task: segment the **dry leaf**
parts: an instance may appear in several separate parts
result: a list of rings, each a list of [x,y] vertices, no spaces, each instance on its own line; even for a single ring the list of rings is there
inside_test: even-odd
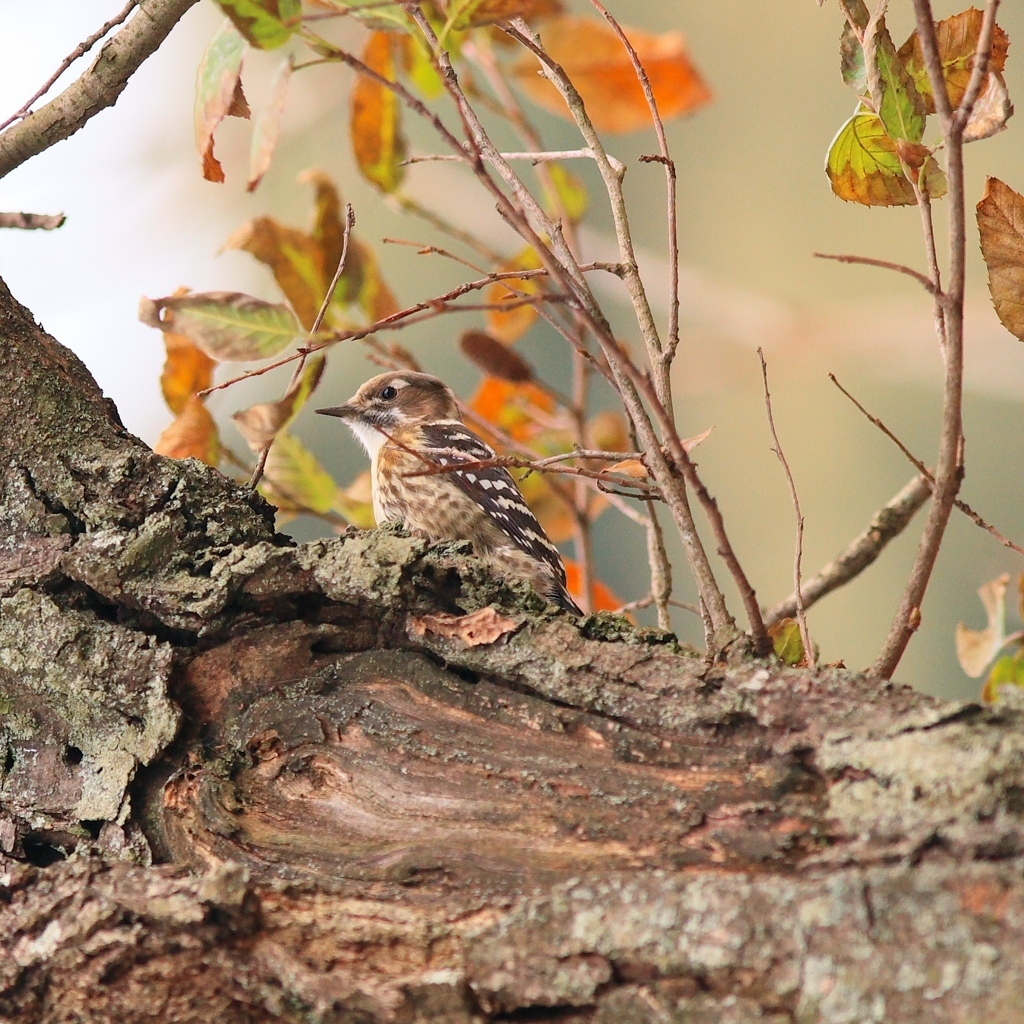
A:
[[[621,474],[639,480],[647,479],[650,475],[646,466],[638,459],[628,459],[616,463],[610,466],[608,471]]]
[[[352,90],[350,129],[352,144],[358,168],[366,178],[386,193],[394,192],[403,181],[406,146],[401,127],[401,104],[396,94],[390,89],[364,74],[357,74]],[[393,48],[394,33],[376,31],[370,34],[361,56],[364,63],[387,80],[394,81],[396,74]]]
[[[249,178],[246,189],[251,192],[255,190],[269,167],[280,136],[282,120],[286,103],[292,71],[292,60],[290,55],[279,67],[273,79],[268,97],[254,124],[250,158]]]
[[[412,635],[422,637],[428,632],[448,638],[461,640],[469,647],[491,644],[501,637],[510,633],[520,625],[515,620],[499,615],[492,605],[475,612],[460,616],[444,613],[436,613],[410,618],[409,627]]]
[[[512,383],[524,383],[535,379],[532,367],[513,350],[488,333],[476,330],[464,331],[459,340],[459,346],[464,355],[485,373],[504,381]]]
[[[990,292],[997,315],[1004,326],[1019,339],[1024,341],[1024,197],[998,179],[991,177],[987,179],[985,194],[976,207],[982,253],[987,267]]]
[[[546,21],[541,28],[542,43],[546,51],[564,70],[579,92],[596,130],[604,132],[626,132],[651,127],[650,110],[628,54],[612,28],[602,21],[578,17],[562,17]],[[624,32],[636,51],[649,79],[661,117],[666,120],[692,111],[710,102],[711,92],[690,60],[682,33],[672,32],[659,35],[624,26]],[[538,73],[538,63],[533,56],[524,56],[512,67],[519,86],[531,99],[552,112],[571,119],[566,103],[553,85]]]
[[[988,623],[984,630],[972,630],[958,622],[955,639],[958,660],[965,673],[972,677],[979,677],[1005,643],[1005,594],[1009,580],[1009,575],[1004,573],[999,577],[986,583],[977,591],[986,611]]]
[[[196,145],[202,161],[203,178],[215,182],[224,182],[223,168],[213,153],[215,130],[226,116],[248,118],[250,113],[240,82],[242,59],[246,46],[245,41],[229,20],[225,21],[212,38],[204,54],[198,71],[194,114]]]
[[[203,403],[197,396],[191,395],[187,399],[182,410],[174,421],[163,431],[154,447],[155,453],[176,459],[194,457],[211,466],[216,466],[219,456],[219,443],[215,422]]]
[[[963,137],[965,142],[978,141],[993,136],[1006,128],[1008,119],[1012,116],[1014,109],[1010,100],[1005,80],[999,72],[993,72],[988,75],[985,88],[973,107],[971,116],[966,126]]]
[[[699,434],[682,440],[682,446],[685,452],[690,453],[706,440],[710,435],[714,428],[712,427]]]
[[[172,333],[164,333],[166,357],[160,380],[162,393],[166,403],[173,413],[181,414],[189,397],[211,386],[213,370],[217,362],[197,347],[185,336]],[[187,289],[179,289],[174,295],[187,294]]]

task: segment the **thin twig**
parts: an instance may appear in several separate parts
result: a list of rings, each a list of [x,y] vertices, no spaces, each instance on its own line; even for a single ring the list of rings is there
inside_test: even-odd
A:
[[[645,597],[625,604],[616,609],[616,613],[620,614],[649,607],[656,603],[652,594]],[[672,607],[680,608],[698,616],[700,615],[700,610],[698,606],[676,600],[669,600],[667,603]]]
[[[66,222],[65,214],[49,215],[35,214],[20,212],[0,212],[0,228],[8,228],[28,230],[53,230],[59,228]]]
[[[769,388],[767,366],[762,349],[758,347],[757,353],[760,361],[763,383],[763,391],[768,423],[775,447],[773,449],[782,466],[787,482],[796,520],[796,533],[794,563],[794,592],[796,596],[796,610],[804,653],[803,664],[812,668],[816,660],[807,623],[801,577],[804,522],[794,478],[790,467],[784,453],[775,425]]]
[[[843,263],[864,265],[892,270],[911,277],[919,283],[932,295],[936,295],[938,288],[928,276],[910,267],[881,259],[845,254],[832,254],[817,252],[811,254],[816,258],[835,261]]]
[[[355,219],[354,210],[351,204],[346,204],[343,226],[342,248],[337,267],[325,294],[320,308],[310,330],[310,334],[314,335],[319,331],[331,303],[335,289],[345,269],[348,256],[351,234]],[[261,451],[249,482],[249,489],[255,490],[263,474],[274,439],[273,435],[264,446]],[[309,352],[303,347],[285,392],[286,396],[300,381]]]
[[[879,418],[870,413],[857,399],[838,382],[834,375],[829,373],[829,377],[836,386],[856,407],[865,417],[891,440],[908,460],[929,483],[930,488],[934,487],[934,477],[932,473]],[[980,528],[987,532],[1002,545],[1024,556],[1024,547],[1013,542],[985,520],[965,502],[958,498],[954,502],[954,507],[968,517]]]
[[[805,610],[858,576],[876,560],[887,545],[904,530],[931,494],[931,482],[925,475],[916,475],[907,485],[873,516],[867,527],[834,559],[827,564],[816,574],[803,582],[799,593]],[[797,614],[798,600],[795,592],[765,613],[765,620],[769,626]]]
[[[80,43],[61,63],[57,69],[43,85],[16,111],[0,124],[0,132],[29,113],[32,106],[48,92],[56,82],[72,64],[91,50],[94,45],[108,34],[111,30],[124,22],[138,5],[140,0],[130,0],[121,12]]]
[[[896,615],[872,670],[879,676],[890,679],[921,619],[921,605],[962,480],[964,443],[962,413],[963,379],[963,342],[966,259],[966,214],[963,151],[963,132],[987,72],[999,0],[987,0],[971,79],[960,106],[953,112],[948,98],[930,0],[913,0],[924,62],[945,138],[946,170],[948,193],[949,283],[944,295],[936,295],[935,314],[945,359],[945,377],[942,419],[931,506],[914,563]],[[923,216],[929,207],[921,203]]]
[[[71,85],[48,103],[7,128],[0,136],[0,179],[27,160],[78,131],[93,116],[116,102],[131,76],[158,47],[185,13],[198,0],[140,0],[137,14],[116,34],[106,42],[93,64]]]

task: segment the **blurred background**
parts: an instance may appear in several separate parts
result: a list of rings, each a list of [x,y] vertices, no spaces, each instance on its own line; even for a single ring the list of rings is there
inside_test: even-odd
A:
[[[833,557],[914,474],[899,452],[841,396],[825,375],[831,371],[927,463],[935,461],[942,371],[927,294],[903,275],[814,259],[814,251],[865,254],[925,269],[919,217],[916,209],[868,209],[833,198],[823,168],[826,148],[856,102],[838,74],[839,10],[807,0],[632,3],[612,0],[609,8],[625,23],[657,31],[681,29],[715,97],[711,106],[667,128],[680,175],[683,332],[676,377],[679,425],[685,436],[715,428],[697,454],[705,479],[723,509],[735,546],[763,604],[773,604],[791,591],[795,518],[766,424],[756,348],[766,350],[777,427],[798,487],[806,521],[804,575]],[[356,208],[358,236],[376,247],[388,281],[403,306],[457,283],[451,265],[378,242],[383,236],[430,240],[429,230],[392,210],[354,169],[345,124],[351,77],[331,66],[294,76],[281,144],[265,181],[252,196],[245,189],[251,123],[230,119],[218,132],[217,153],[228,175],[223,186],[202,181],[193,139],[192,106],[196,66],[222,16],[203,0],[132,79],[120,101],[77,133],[0,181],[0,209],[68,215],[57,233],[5,231],[0,237],[0,275],[49,331],[83,358],[132,431],[151,444],[172,418],[159,395],[162,337],[136,320],[139,297],[168,295],[181,284],[197,290],[241,290],[278,302],[269,273],[243,252],[218,253],[226,237],[246,219],[263,213],[305,227],[311,195],[295,178],[309,166],[326,169]],[[1012,539],[1024,540],[1024,476],[1014,466],[1024,446],[1024,347],[999,325],[991,306],[972,223],[967,336],[967,475],[962,497]],[[1001,572],[1021,573],[1020,559],[954,512],[918,633],[896,677],[939,696],[973,698],[980,689],[957,665],[953,640],[956,621],[984,625],[976,588]],[[121,9],[121,0],[13,4],[7,0],[0,39],[0,118],[18,109],[78,43]],[[810,626],[824,659],[863,669],[873,660],[899,600],[923,521],[923,513],[861,578],[810,611]],[[657,165],[635,164],[635,157],[655,150],[653,136],[637,133],[610,139],[609,152],[631,162],[626,188],[644,272],[659,316],[667,312],[663,175]],[[456,168],[434,164],[412,168],[408,190],[498,244],[509,245],[508,232]],[[644,537],[634,525],[607,511],[596,527],[597,572],[627,601],[646,592]],[[981,197],[986,174],[1024,192],[1024,114],[1003,133],[968,148],[968,209]],[[480,377],[452,344],[458,331],[476,324],[468,317],[440,319],[404,339],[426,366],[468,397]],[[342,482],[363,468],[363,455],[337,426],[306,413],[293,428]],[[210,399],[227,442],[244,447],[227,417],[255,401],[280,397],[288,376],[285,370]],[[334,350],[316,406],[336,403],[376,370],[355,346]],[[1012,41],[1005,75],[1012,98],[1024,104],[1024,4],[1007,2],[998,17]],[[557,384],[568,378],[568,357],[560,341],[542,324],[520,343],[522,351]],[[584,240],[590,259],[612,254],[609,222],[592,169],[577,165],[590,187],[592,213]],[[279,54],[252,54],[242,75],[251,107],[258,110]],[[579,146],[569,124],[529,107],[552,149]],[[621,335],[636,339],[617,281],[601,294]],[[913,29],[909,0],[894,0],[888,23],[898,46]],[[679,599],[694,593],[677,543],[672,544]],[[675,624],[681,638],[700,642],[699,622],[681,611]],[[325,529],[299,520],[287,529],[301,540]],[[413,149],[433,152],[430,137],[412,131]],[[939,2],[936,17],[953,15],[961,5]],[[78,62],[58,89],[88,65]]]

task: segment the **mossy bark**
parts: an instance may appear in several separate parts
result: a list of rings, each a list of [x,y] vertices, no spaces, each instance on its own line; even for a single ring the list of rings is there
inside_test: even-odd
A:
[[[0,590],[0,1021],[261,1021],[470,1022],[515,1019],[603,1022],[1019,1021],[1024,999],[1024,713],[947,704],[846,671],[799,672],[764,662],[708,666],[669,639],[606,616],[575,621],[498,579],[458,547],[432,548],[390,529],[294,546],[273,533],[270,508],[202,465],[163,460],[123,429],[84,368],[0,288]],[[456,617],[491,606],[501,611],[496,640],[475,644]]]

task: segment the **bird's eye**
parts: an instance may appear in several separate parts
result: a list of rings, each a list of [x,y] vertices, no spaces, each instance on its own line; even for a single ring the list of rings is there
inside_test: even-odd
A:
[[[379,396],[382,400],[387,401],[393,400],[398,395],[398,389],[389,385],[381,389]]]

